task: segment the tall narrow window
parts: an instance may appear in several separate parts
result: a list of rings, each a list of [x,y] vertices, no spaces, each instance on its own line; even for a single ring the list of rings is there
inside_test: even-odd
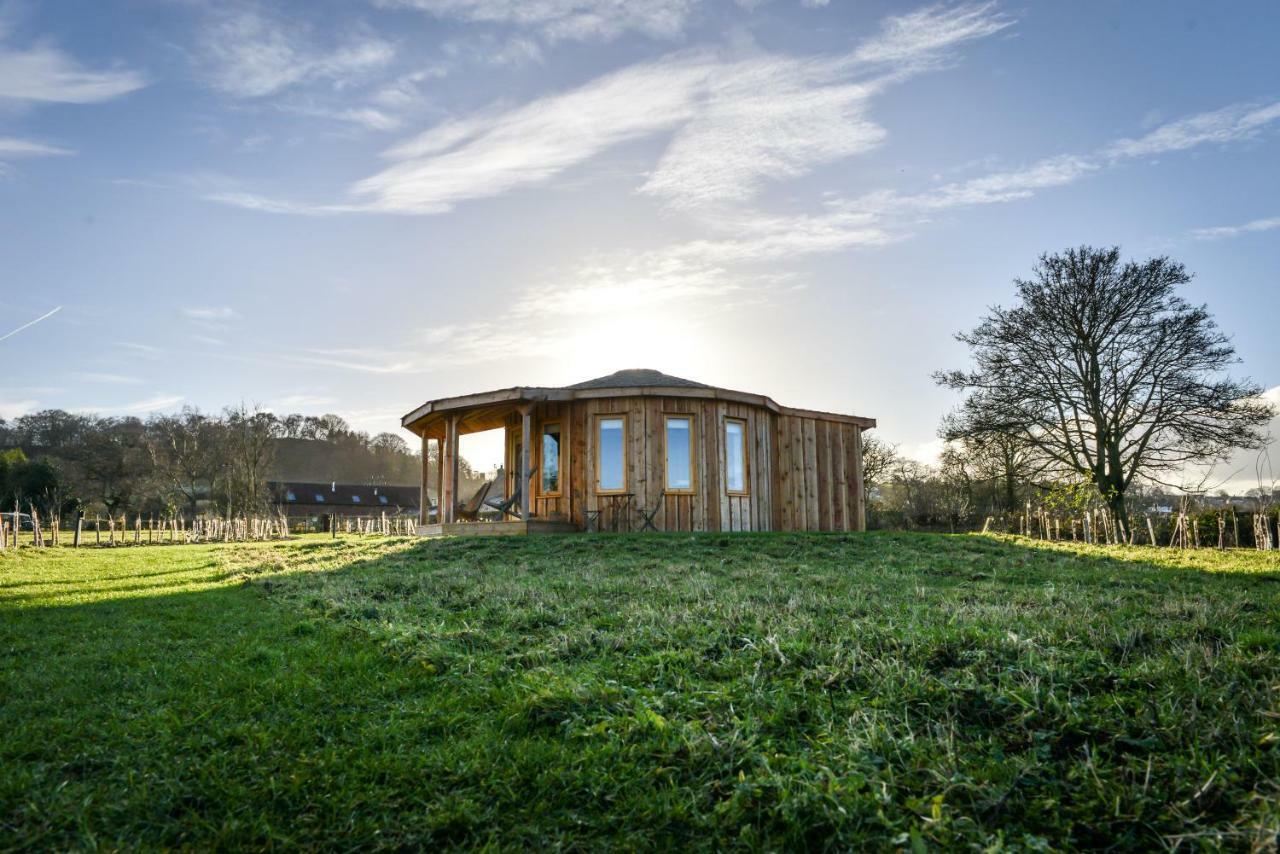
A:
[[[597,492],[624,492],[626,487],[625,458],[625,419],[621,417],[602,417],[597,420]]]
[[[674,492],[690,492],[693,487],[692,458],[692,419],[687,416],[666,416],[665,421],[666,490]]]
[[[745,494],[747,490],[747,454],[745,438],[745,422],[737,420],[725,420],[726,491],[731,494]]]
[[[541,461],[540,466],[541,492],[545,495],[556,495],[560,494],[561,448],[561,427],[559,423],[549,423],[543,425],[541,439]]]

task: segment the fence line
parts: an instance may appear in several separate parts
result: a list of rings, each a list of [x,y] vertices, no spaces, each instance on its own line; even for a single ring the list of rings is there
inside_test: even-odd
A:
[[[190,520],[178,515],[161,516],[134,514],[131,525],[127,514],[76,518],[71,546],[76,549],[86,545],[102,547],[283,540],[295,533],[309,533],[311,526],[310,516],[301,523],[283,513],[267,515],[241,516],[198,516]],[[340,528],[347,534],[366,536],[412,536],[417,534],[417,516],[389,515],[384,512],[377,516],[345,517],[330,516],[326,528],[336,538]],[[55,516],[45,526],[33,505],[28,515],[31,531],[28,540],[31,547],[42,548],[63,545],[60,519]],[[21,512],[16,505],[7,522],[0,513],[0,551],[19,548],[23,545]],[[88,540],[88,525],[92,526],[92,544]]]
[[[1128,536],[1124,535],[1110,510],[1102,507],[1075,514],[1056,513],[1045,508],[1033,509],[1029,503],[1023,511],[1003,516],[986,516],[982,533],[1000,532],[1049,541],[1074,541],[1093,544],[1144,545],[1183,549],[1252,547],[1258,550],[1274,550],[1280,547],[1280,522],[1268,511],[1247,513],[1251,524],[1251,544],[1247,544],[1241,534],[1240,515],[1234,507],[1211,513],[1194,514],[1185,508],[1158,519],[1150,514],[1131,517]],[[1210,527],[1203,535],[1201,522]],[[1216,525],[1216,541],[1210,539]]]

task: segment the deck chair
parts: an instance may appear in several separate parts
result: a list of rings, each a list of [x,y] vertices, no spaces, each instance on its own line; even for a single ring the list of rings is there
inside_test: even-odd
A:
[[[508,515],[518,515],[518,510],[522,501],[522,484],[517,480],[511,496],[505,499],[493,498],[485,502],[486,505],[498,511],[504,517]],[[532,467],[529,473],[529,482],[532,483],[538,467]]]
[[[469,521],[477,521],[481,507],[485,505],[485,499],[496,481],[486,481],[466,503],[459,503],[456,507],[455,514],[458,519]]]

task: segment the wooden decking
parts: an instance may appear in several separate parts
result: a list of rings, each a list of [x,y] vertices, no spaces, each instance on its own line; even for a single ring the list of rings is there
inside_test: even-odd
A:
[[[524,535],[572,533],[582,531],[581,527],[571,522],[539,520],[535,519],[527,521],[475,522],[458,522],[452,523],[420,525],[417,532],[421,536],[517,536]]]

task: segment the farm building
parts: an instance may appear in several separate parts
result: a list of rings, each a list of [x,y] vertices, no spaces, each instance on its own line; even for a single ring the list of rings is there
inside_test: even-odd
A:
[[[409,514],[421,516],[421,490],[416,486],[370,485],[284,481],[268,481],[267,488],[273,504],[290,518],[299,517],[310,519],[327,531],[329,517],[378,517],[384,513],[389,516]]]
[[[767,396],[728,390],[648,370],[627,370],[565,387],[517,387],[429,401],[403,417],[401,425],[422,438],[424,491],[429,466],[437,465],[444,517],[431,523],[421,514],[422,533],[522,533],[581,530],[737,531],[794,530],[863,530],[865,523],[860,432],[875,426],[874,419],[783,407]],[[474,495],[458,494],[459,436],[494,429],[505,430],[505,476]],[[504,521],[481,522],[480,510],[497,508]],[[431,442],[439,449],[433,461],[427,455]]]

